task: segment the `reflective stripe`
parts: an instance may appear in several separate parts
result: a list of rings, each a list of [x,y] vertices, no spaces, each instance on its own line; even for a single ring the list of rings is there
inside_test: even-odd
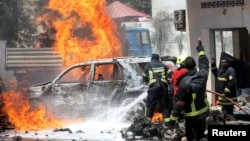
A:
[[[157,79],[151,79],[149,83],[147,84],[149,85],[157,81],[155,80]]]
[[[169,68],[167,72],[168,74],[173,70],[170,69]]]
[[[178,120],[178,117],[176,117],[171,114],[170,119],[176,121]]]
[[[207,105],[206,107],[205,107],[200,110],[194,112],[186,113],[185,112],[185,116],[186,116],[190,117],[199,115],[207,111],[209,108]]]
[[[233,103],[232,103],[228,100],[222,97],[218,97],[218,104],[221,105],[233,105]],[[237,97],[231,97],[233,98],[229,98],[236,102],[237,101]]]
[[[229,92],[231,92],[229,88],[225,88],[224,91],[225,92],[231,93]]]
[[[218,100],[223,101],[230,101],[224,98],[219,96],[218,99]],[[237,97],[231,97],[233,98],[229,98],[235,101],[237,100]]]
[[[169,122],[170,120],[170,118],[164,118],[163,121],[165,122]]]
[[[157,79],[152,79],[148,84],[149,85],[157,81],[155,80]],[[160,80],[163,82],[167,83],[167,81],[165,80]]]
[[[235,105],[233,103],[229,102],[224,102],[218,101],[218,105]]]
[[[167,83],[165,71],[164,67],[160,67],[158,68],[154,68],[153,71],[155,72],[149,71],[149,84],[148,82],[149,85],[157,81],[156,80],[155,78],[154,80],[153,74],[156,73],[161,73],[161,81]]]
[[[228,80],[224,77],[218,77],[216,78],[220,81],[226,81]]]
[[[195,104],[194,102],[196,98],[196,93],[192,93],[192,97],[193,101],[191,104],[191,111],[196,111]]]
[[[204,55],[205,55],[205,51],[200,51],[198,54],[199,56]]]
[[[191,104],[191,109],[192,111],[188,113],[185,113],[185,116],[190,117],[199,115],[205,112],[209,109],[208,102],[206,98],[204,98],[204,102],[205,102],[207,106],[206,106],[203,108],[197,111],[196,110],[194,102],[194,100],[193,101]],[[192,96],[193,99],[197,99],[196,98],[196,93],[193,93]]]

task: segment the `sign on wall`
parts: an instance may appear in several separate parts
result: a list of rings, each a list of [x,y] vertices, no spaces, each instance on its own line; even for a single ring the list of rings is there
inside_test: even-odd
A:
[[[201,2],[201,8],[212,8],[227,7],[233,7],[240,6],[244,6],[244,0],[229,0],[227,1],[222,1],[206,2]]]

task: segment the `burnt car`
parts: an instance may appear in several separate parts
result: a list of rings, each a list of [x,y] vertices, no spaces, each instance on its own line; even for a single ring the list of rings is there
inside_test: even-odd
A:
[[[150,61],[150,57],[120,57],[118,58],[113,58],[94,60],[86,62],[75,64],[69,67],[64,70],[51,82],[46,83],[32,86],[28,88],[27,95],[33,102],[37,101],[45,103],[47,107],[58,113],[65,113],[65,111],[71,111],[70,115],[80,112],[82,116],[92,115],[96,113],[100,113],[99,111],[107,110],[110,107],[120,107],[130,103],[135,100],[141,95],[147,91],[147,85],[143,84],[143,80],[142,75],[144,66]],[[145,105],[142,99],[141,102],[138,102],[134,105],[139,105],[143,107]],[[76,109],[80,109],[83,111],[73,111]],[[133,109],[132,105],[129,110]]]

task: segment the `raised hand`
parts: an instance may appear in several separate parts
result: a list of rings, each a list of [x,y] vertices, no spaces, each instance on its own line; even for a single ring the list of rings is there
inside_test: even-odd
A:
[[[203,44],[202,43],[201,37],[198,37],[198,44],[199,46]]]

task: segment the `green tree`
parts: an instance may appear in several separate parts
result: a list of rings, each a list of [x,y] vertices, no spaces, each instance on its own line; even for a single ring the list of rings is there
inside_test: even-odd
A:
[[[43,0],[43,2],[39,1],[29,0],[1,0],[0,5],[0,14],[1,12],[0,19],[1,20],[0,27],[0,39],[2,40],[6,40],[7,42],[7,47],[30,47],[34,46],[34,40],[32,35],[35,33],[35,26],[33,20],[34,20],[34,16],[37,12],[42,10],[44,5],[47,1],[48,0]]]
[[[11,45],[13,41],[17,39],[18,23],[18,18],[17,18],[19,14],[18,10],[17,1],[18,0],[2,0],[0,3],[0,23],[0,39],[3,40],[7,40],[7,44]]]

